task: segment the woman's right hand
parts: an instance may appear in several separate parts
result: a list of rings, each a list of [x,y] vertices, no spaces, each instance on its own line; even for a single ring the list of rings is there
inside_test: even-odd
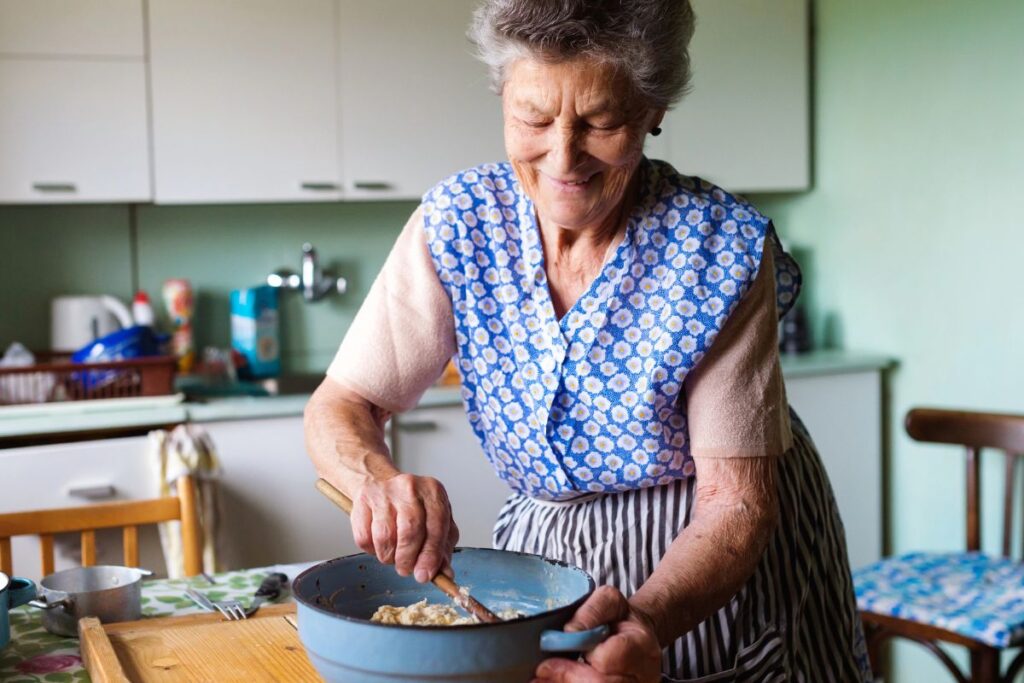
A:
[[[449,573],[451,554],[459,538],[459,531],[452,516],[450,503],[443,485],[434,478],[401,473],[384,480],[373,480],[363,486],[353,501],[351,519],[356,545],[365,552],[376,556],[381,563],[395,564],[397,572],[404,577],[413,574],[420,583],[430,581],[440,570]]]

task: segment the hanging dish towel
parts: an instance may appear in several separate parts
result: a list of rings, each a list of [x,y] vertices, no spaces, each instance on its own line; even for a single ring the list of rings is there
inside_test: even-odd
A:
[[[218,559],[219,533],[219,501],[217,481],[220,477],[221,469],[212,440],[206,430],[196,424],[181,424],[169,432],[165,430],[154,430],[149,433],[149,447],[159,475],[159,495],[164,496],[176,496],[176,482],[179,477],[190,473],[196,487],[197,510],[203,543],[203,571],[211,574],[220,570]],[[182,542],[180,522],[172,521],[159,524],[159,533],[169,579],[184,577]]]

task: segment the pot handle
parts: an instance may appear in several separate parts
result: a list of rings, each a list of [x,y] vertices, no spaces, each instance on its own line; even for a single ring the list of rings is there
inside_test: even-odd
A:
[[[27,603],[31,600],[36,597],[36,586],[34,582],[28,579],[17,577],[12,577],[8,586],[8,597],[9,607],[13,608]]]
[[[582,652],[591,650],[606,639],[610,633],[609,625],[602,625],[592,629],[575,632],[569,632],[554,630],[546,630],[541,633],[540,647],[543,652]]]
[[[34,599],[27,602],[27,604],[38,609],[49,610],[59,607],[66,607],[70,608],[73,604],[71,600],[67,598],[51,602],[50,602],[44,598],[40,599]]]

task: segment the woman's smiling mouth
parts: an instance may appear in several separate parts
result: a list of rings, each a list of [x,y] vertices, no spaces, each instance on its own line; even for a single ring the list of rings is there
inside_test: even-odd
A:
[[[561,179],[553,177],[543,173],[541,175],[551,183],[557,189],[565,191],[579,191],[587,188],[592,184],[594,180],[600,173],[598,172],[586,178],[578,179]]]

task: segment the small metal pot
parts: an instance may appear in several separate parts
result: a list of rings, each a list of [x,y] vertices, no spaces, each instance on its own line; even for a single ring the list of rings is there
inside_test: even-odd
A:
[[[141,616],[141,579],[153,575],[149,570],[117,566],[93,566],[72,568],[51,574],[41,580],[38,589],[39,599],[30,601],[30,605],[44,610],[43,624],[47,631],[57,635],[77,637],[77,623],[79,619],[89,616],[98,618],[103,623],[138,620]]]

